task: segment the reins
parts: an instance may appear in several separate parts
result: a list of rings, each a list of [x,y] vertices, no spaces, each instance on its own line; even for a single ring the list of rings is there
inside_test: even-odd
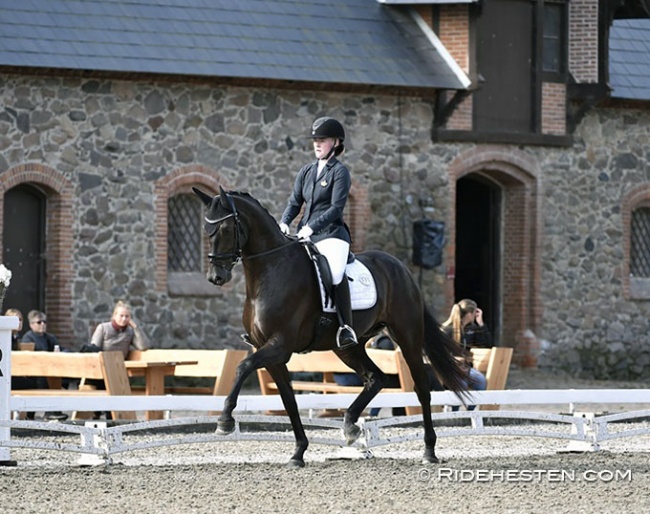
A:
[[[291,240],[278,247],[273,248],[269,250],[252,255],[246,256],[241,255],[240,258],[243,260],[251,260],[271,254],[284,249],[290,246],[299,242],[298,238],[292,238]]]

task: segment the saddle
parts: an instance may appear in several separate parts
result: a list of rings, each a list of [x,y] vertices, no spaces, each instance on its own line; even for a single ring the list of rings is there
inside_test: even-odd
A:
[[[374,279],[368,268],[360,261],[356,259],[354,253],[349,252],[344,279],[349,281],[351,303],[353,310],[361,310],[373,307],[378,299]],[[302,243],[314,265],[320,288],[323,312],[336,312],[331,271],[326,257],[318,251],[313,242],[307,240]]]

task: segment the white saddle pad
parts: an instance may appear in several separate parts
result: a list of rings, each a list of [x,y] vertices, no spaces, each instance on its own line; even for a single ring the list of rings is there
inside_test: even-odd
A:
[[[346,274],[349,279],[350,291],[352,310],[362,310],[371,308],[376,304],[377,298],[377,292],[374,279],[368,268],[362,263],[356,259],[351,264],[346,265]],[[337,312],[331,300],[326,303],[325,298],[324,289],[319,275],[319,285],[321,293],[321,300],[324,312]]]

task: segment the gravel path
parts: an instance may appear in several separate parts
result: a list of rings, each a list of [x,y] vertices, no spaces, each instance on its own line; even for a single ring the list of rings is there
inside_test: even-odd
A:
[[[3,513],[154,513],[276,512],[333,513],[381,512],[562,513],[591,512],[641,513],[650,511],[650,437],[644,436],[605,443],[604,450],[594,453],[565,453],[567,441],[507,436],[440,437],[438,444],[439,465],[421,464],[422,441],[405,443],[373,449],[373,459],[348,459],[335,447],[312,444],[306,455],[307,467],[297,470],[284,467],[294,444],[285,442],[227,442],[181,445],[118,454],[110,466],[78,467],[78,455],[66,452],[14,449],[11,456],[20,463],[16,468],[0,468],[0,502]],[[647,387],[643,384],[597,383],[547,375],[538,371],[514,370],[508,384],[512,388],[611,387]],[[146,439],[155,435],[131,436]]]

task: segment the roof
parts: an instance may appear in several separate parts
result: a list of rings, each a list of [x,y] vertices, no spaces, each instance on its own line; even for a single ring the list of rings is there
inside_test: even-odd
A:
[[[612,89],[611,97],[623,99],[650,100],[650,19],[627,19],[625,20],[615,20],[610,30],[609,51],[609,67],[610,85]]]
[[[21,0],[0,3],[0,66],[218,77],[423,88],[465,89],[467,79],[440,45],[420,28],[410,7],[381,5],[374,0]]]

